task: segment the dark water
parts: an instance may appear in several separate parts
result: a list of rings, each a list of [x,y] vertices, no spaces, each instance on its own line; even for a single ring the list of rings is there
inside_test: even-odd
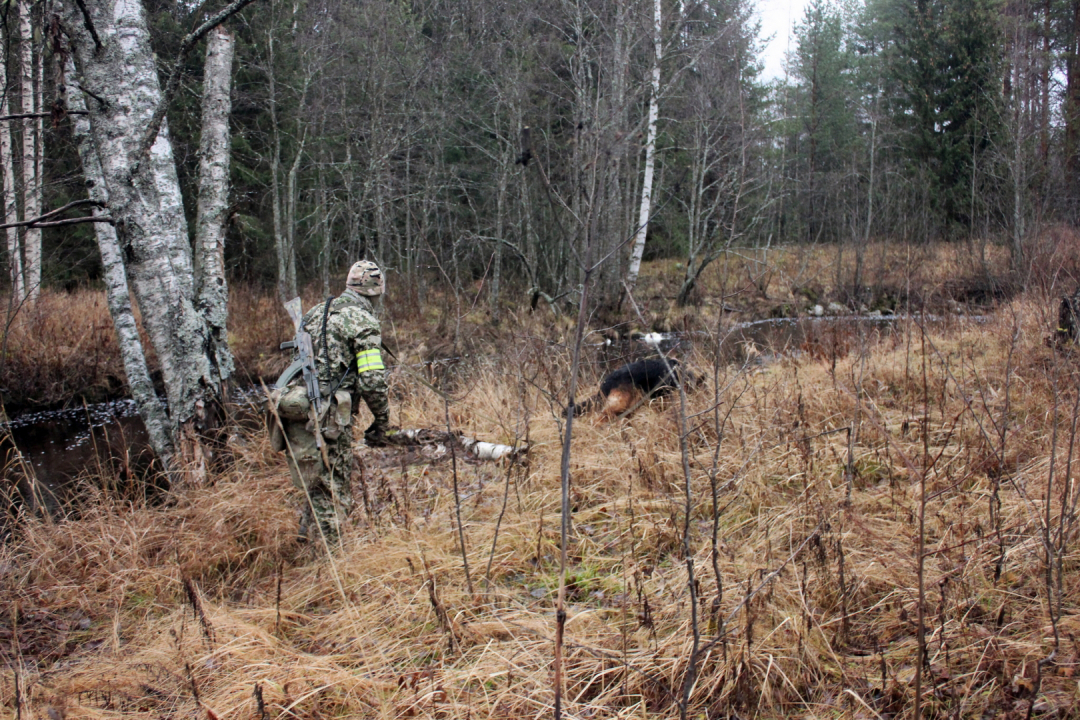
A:
[[[66,500],[73,479],[94,476],[113,476],[132,477],[148,466],[151,458],[146,432],[132,400],[118,400],[81,407],[25,413],[0,426],[0,456],[3,460],[4,475],[16,485],[24,499],[31,504],[54,510]]]
[[[896,316],[828,316],[822,317],[769,319],[738,323],[722,336],[720,347],[721,359],[726,362],[763,364],[782,356],[843,357],[862,345],[870,344],[903,331]]]
[[[878,316],[840,315],[832,316],[764,319],[737,323],[722,330],[719,335],[718,349],[722,363],[764,365],[784,357],[810,356],[819,359],[841,358],[861,347],[869,347],[882,340],[896,337],[912,329],[918,333],[917,322],[929,328],[939,329],[948,324],[966,322],[983,323],[989,316]],[[705,332],[674,333],[651,333],[639,338],[631,346],[619,348],[625,357],[633,359],[658,351],[681,350],[695,346],[711,351],[717,347],[717,335]]]

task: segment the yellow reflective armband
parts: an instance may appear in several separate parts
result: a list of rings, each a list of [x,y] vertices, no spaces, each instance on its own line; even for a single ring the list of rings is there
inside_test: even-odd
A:
[[[357,374],[374,370],[384,370],[385,368],[379,348],[372,348],[357,353],[356,357],[357,361]]]

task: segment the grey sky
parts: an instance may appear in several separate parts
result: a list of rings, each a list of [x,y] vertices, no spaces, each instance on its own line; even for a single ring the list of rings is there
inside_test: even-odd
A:
[[[758,12],[761,22],[761,37],[766,38],[772,37],[771,41],[765,46],[762,58],[764,62],[763,80],[769,80],[783,76],[782,64],[785,52],[789,49],[789,36],[794,23],[802,18],[807,0],[758,0]]]

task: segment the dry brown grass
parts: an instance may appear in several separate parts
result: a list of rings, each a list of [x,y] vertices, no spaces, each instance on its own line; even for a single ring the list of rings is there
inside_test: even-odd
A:
[[[740,318],[803,314],[812,305],[837,300],[854,307],[956,309],[949,302],[989,303],[1000,299],[1007,276],[1008,259],[1002,248],[990,245],[985,269],[964,245],[901,246],[880,243],[867,249],[866,289],[857,297],[836,288],[838,258],[843,267],[842,278],[851,276],[854,258],[850,249],[840,257],[831,246],[787,247],[766,251],[736,250],[706,269],[698,306],[682,310],[672,306],[682,271],[676,261],[660,261],[644,265],[639,294],[648,327],[640,328],[637,320],[613,319],[613,331],[627,334],[634,330],[701,330],[708,327],[723,288],[726,306],[740,310]],[[100,290],[81,289],[70,292],[45,290],[36,308],[23,308],[14,314],[8,297],[0,297],[0,306],[7,308],[2,336],[4,356],[0,369],[0,394],[9,413],[30,407],[53,407],[83,400],[94,402],[124,395],[127,389],[108,310]],[[546,338],[554,326],[565,328],[571,320],[542,304],[533,313],[522,297],[507,296],[502,330],[491,328],[481,285],[457,296],[432,288],[423,311],[397,303],[391,282],[384,337],[403,361],[420,362],[492,351],[505,339],[505,328]],[[289,333],[289,319],[272,292],[235,284],[230,289],[230,344],[237,363],[237,381],[246,384],[278,375],[287,359],[276,347]],[[1032,267],[1056,269],[1037,277],[1040,292],[1070,292],[1080,267],[1080,241],[1068,228],[1052,228],[1033,247]],[[304,289],[305,308],[320,300],[321,289],[315,283]]]
[[[114,328],[103,293],[85,288],[69,292],[45,290],[34,307],[6,313],[10,323],[0,334],[5,352],[0,370],[0,389],[5,407],[10,411],[31,407],[53,407],[81,401],[96,402],[126,395],[126,384]],[[230,326],[242,330],[230,332],[230,342],[237,364],[237,381],[246,383],[279,373],[288,358],[276,349],[291,327],[287,314],[272,295],[243,286],[230,288]],[[148,359],[152,371],[156,371],[156,362],[152,350]],[[8,298],[2,298],[3,307],[8,306]],[[309,305],[315,301],[314,296],[306,299]]]
[[[81,395],[92,401],[119,394],[126,385],[115,334],[103,293],[81,293],[43,292],[34,309],[24,308],[12,318],[3,335],[4,351],[0,380],[5,405],[56,404]]]
[[[472,353],[460,362],[410,368],[448,391],[454,429],[505,443],[528,438],[531,449],[523,466],[459,464],[462,511],[475,596],[464,585],[449,462],[403,465],[389,452],[362,450],[346,544],[332,560],[295,544],[295,498],[283,463],[258,432],[233,437],[234,465],[213,484],[150,506],[87,478],[86,501],[65,521],[23,517],[0,551],[0,712],[10,717],[408,718],[536,717],[552,711],[551,669],[558,562],[558,420],[568,375],[569,320],[545,310],[512,313],[497,331],[480,317],[389,318],[387,334],[408,363]],[[1005,301],[986,322],[902,323],[893,334],[839,337],[763,367],[723,367],[714,379],[707,341],[686,359],[707,381],[690,395],[691,537],[699,589],[703,652],[689,707],[690,718],[900,718],[912,716],[918,648],[917,521],[922,479],[928,492],[923,579],[928,661],[920,683],[923,709],[932,718],[1079,717],[1080,554],[1075,526],[1064,537],[1057,653],[1041,666],[1054,648],[1042,530],[1051,464],[1055,474],[1049,516],[1075,518],[1075,494],[1063,495],[1077,392],[1080,357],[1046,348],[1065,271],[1032,293]],[[624,422],[576,422],[571,466],[575,531],[572,551],[564,708],[572,718],[674,717],[691,647],[676,402],[655,402]],[[671,310],[670,265],[653,262],[642,284],[649,328],[715,328],[718,287],[726,288],[736,321],[789,304],[834,300],[835,248],[799,248],[770,253],[768,268],[744,257],[717,264],[706,276],[706,299],[696,311]],[[874,247],[868,283],[934,307],[978,287],[979,271],[955,246]],[[18,337],[9,357],[40,358],[53,350],[43,337],[72,338],[52,377],[98,348],[107,366],[107,312],[79,297],[46,295],[37,330]],[[247,375],[273,375],[287,321],[272,299],[233,289],[233,350]],[[439,426],[444,402],[407,372],[392,375],[394,421],[404,426]],[[719,485],[717,579],[713,572],[711,474]],[[606,351],[595,348],[585,378],[596,383]],[[859,421],[848,475],[846,426]],[[1058,236],[1048,254],[1066,257],[1072,240]],[[711,414],[718,388],[723,431],[718,433]],[[65,314],[95,321],[54,324]],[[997,273],[1008,258],[991,253]]]
[[[759,368],[723,368],[714,380],[707,348],[689,359],[709,379],[691,394],[692,532],[704,641],[720,637],[700,658],[690,717],[837,718],[911,717],[917,652],[917,525],[921,480],[927,492],[925,573],[927,664],[920,691],[928,717],[1076,717],[1080,622],[1080,555],[1075,527],[1067,535],[1063,555],[1061,641],[1053,661],[1038,668],[1053,648],[1041,535],[1055,426],[1057,479],[1049,513],[1057,523],[1080,359],[1044,346],[1054,316],[1044,297],[1021,296],[1002,306],[988,323],[954,320],[925,328],[906,322],[894,334],[851,339],[830,352],[807,352]],[[473,359],[428,375],[450,389],[455,427],[503,443],[527,437],[533,446],[524,466],[458,465],[468,556],[477,594],[468,594],[456,538],[449,462],[402,467],[388,454],[365,451],[353,487],[358,501],[341,550],[331,561],[294,544],[295,519],[285,465],[258,433],[233,439],[237,463],[211,487],[186,492],[157,507],[102,496],[62,523],[24,517],[0,555],[0,646],[0,705],[9,716],[65,717],[396,718],[531,717],[550,713],[554,590],[558,566],[559,411],[568,363],[562,325],[521,316],[497,358]],[[564,709],[574,718],[677,717],[676,697],[690,656],[689,597],[681,552],[682,502],[676,403],[656,401],[624,422],[576,423],[572,467],[574,522]],[[394,421],[404,426],[440,425],[444,401],[408,374],[393,375]],[[719,482],[719,591],[710,555],[712,471]],[[718,462],[712,465],[718,435],[710,412],[718,385],[724,424]],[[859,419],[850,477],[846,475],[848,444],[842,428]],[[1003,453],[994,428],[1009,418]],[[505,496],[507,500],[493,559],[490,554]],[[1001,497],[997,521],[988,512],[995,492]]]

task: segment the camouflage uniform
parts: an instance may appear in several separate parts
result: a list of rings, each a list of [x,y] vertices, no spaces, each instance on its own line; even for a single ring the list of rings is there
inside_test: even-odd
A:
[[[346,289],[342,295],[330,301],[324,342],[323,323],[326,302],[316,305],[305,314],[303,324],[313,341],[323,402],[330,405],[321,424],[330,467],[324,464],[310,420],[299,418],[295,412],[290,420],[282,411],[277,450],[285,448],[294,485],[300,490],[306,490],[301,509],[300,536],[320,540],[311,522],[314,518],[329,543],[337,542],[341,525],[352,509],[351,476],[353,453],[352,408],[362,397],[376,419],[370,430],[384,433],[390,424],[385,373],[380,351],[381,330],[370,300],[351,289]],[[303,380],[297,377],[283,392],[279,404],[280,410],[291,400],[307,400]]]
[[[1059,345],[1080,341],[1080,287],[1071,296],[1062,296],[1059,311],[1059,320],[1057,329],[1055,333],[1055,339]]]

